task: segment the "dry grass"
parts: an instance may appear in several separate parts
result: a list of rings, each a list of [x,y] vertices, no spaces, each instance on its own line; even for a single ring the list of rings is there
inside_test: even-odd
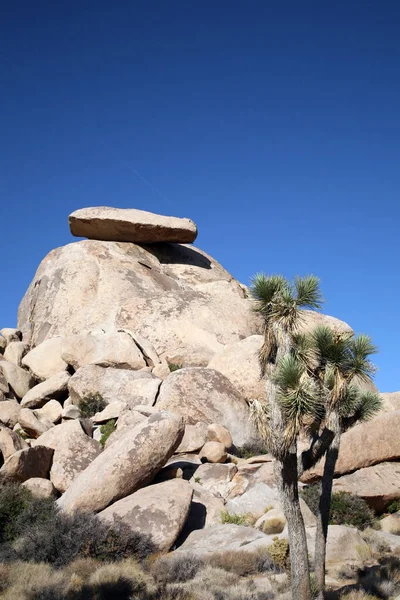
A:
[[[246,577],[261,573],[276,573],[281,570],[273,561],[267,548],[261,548],[254,551],[225,551],[213,554],[207,558],[207,562],[212,566],[233,573],[242,577]]]

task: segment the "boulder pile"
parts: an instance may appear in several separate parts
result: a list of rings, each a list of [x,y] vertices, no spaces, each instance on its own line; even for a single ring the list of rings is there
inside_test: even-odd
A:
[[[99,207],[78,210],[69,217],[72,234],[87,238],[52,251],[41,263],[19,307],[18,328],[0,330],[0,482],[19,481],[41,497],[54,497],[63,511],[91,510],[107,522],[117,516],[131,528],[150,534],[162,552],[178,545],[202,554],[219,547],[253,549],[287,533],[275,486],[272,461],[268,455],[259,456],[262,442],[251,418],[251,401],[265,397],[258,364],[258,352],[262,343],[261,329],[246,288],[205,252],[187,244],[196,240],[197,228],[192,221],[134,210]],[[357,426],[343,435],[334,488],[359,494],[377,510],[384,510],[390,502],[400,498],[399,445],[400,407],[396,394],[386,394],[384,411],[369,423]],[[322,322],[342,332],[351,330],[347,324],[332,317],[304,311],[303,330]],[[257,529],[220,524],[223,511],[228,515],[251,514]],[[359,544],[356,533],[335,529],[331,535],[331,545],[347,536]],[[316,521],[304,503],[303,513],[311,538]],[[307,483],[321,478],[321,464],[303,478]],[[255,456],[240,459],[244,448]]]

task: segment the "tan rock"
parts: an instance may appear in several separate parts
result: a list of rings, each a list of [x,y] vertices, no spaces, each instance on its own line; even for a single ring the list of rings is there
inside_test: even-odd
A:
[[[0,334],[0,353],[1,355],[4,354],[5,348],[6,350],[7,343],[5,338]]]
[[[8,383],[1,370],[0,371],[0,392],[5,395],[3,396],[6,397],[9,393],[9,388]]]
[[[0,483],[13,482],[23,482],[33,477],[47,478],[49,473],[53,453],[52,449],[41,446],[36,446],[22,449],[12,454],[5,462],[0,471]]]
[[[138,405],[153,405],[161,383],[162,382],[150,373],[125,369],[119,369],[110,367],[106,368],[95,365],[86,365],[78,370],[71,378],[69,382],[69,390],[71,401],[78,406],[82,398],[100,395],[106,403],[122,402],[131,407]]]
[[[206,442],[201,451],[199,457],[202,462],[217,463],[225,463],[227,459],[227,455],[226,450],[224,445],[219,442],[213,441],[210,442]]]
[[[62,346],[62,337],[55,337],[46,340],[34,348],[23,358],[22,362],[23,366],[27,367],[35,376],[40,381],[46,380],[62,371],[66,370],[68,366],[61,356]]]
[[[0,403],[0,423],[10,428],[14,427],[18,420],[19,415],[21,408],[18,402],[14,400],[5,400]]]
[[[176,451],[177,453],[194,452],[198,451],[205,445],[206,439],[207,425],[203,423],[198,423],[195,425],[185,425],[185,432],[182,440],[179,446]]]
[[[339,525],[329,525],[328,530],[326,554],[326,559],[328,568],[334,565],[352,564],[353,565],[362,565],[362,556],[368,556],[369,549],[367,544],[363,539],[359,531],[355,528]],[[314,559],[315,537],[316,527],[306,529],[308,547],[312,560]]]
[[[380,395],[382,399],[383,403],[383,409],[385,412],[394,410],[396,411],[400,411],[400,392],[392,392],[390,393],[381,393]]]
[[[208,367],[217,370],[230,380],[243,397],[249,400],[257,399],[261,400],[265,400],[265,383],[261,378],[258,354],[263,342],[263,335],[253,335],[234,343],[227,345],[209,361]]]
[[[21,408],[19,413],[18,420],[23,430],[28,434],[30,438],[36,439],[42,434],[53,427],[53,423],[44,418],[40,419],[37,417],[34,411],[26,408]]]
[[[20,341],[14,341],[7,345],[4,354],[4,359],[15,364],[20,367],[22,366],[22,360],[25,355],[29,349],[28,345]]]
[[[32,328],[32,344],[37,345],[46,339],[60,335],[85,334],[99,327],[130,330],[151,343],[161,360],[171,357],[185,365],[207,365],[213,355],[225,345],[257,332],[257,319],[244,289],[231,275],[209,256],[196,248],[173,244],[158,244],[150,247],[97,241],[81,241],[52,251],[42,262],[20,307],[19,322],[24,331]],[[51,286],[45,284],[51,280]]]
[[[4,461],[10,456],[16,452],[25,448],[28,448],[28,445],[22,437],[15,432],[11,430],[7,427],[0,425],[0,453],[2,456]]]
[[[28,372],[11,362],[5,360],[0,355],[0,374],[2,373],[9,386],[18,398],[22,398],[34,384],[34,379]]]
[[[54,450],[53,462],[50,471],[50,479],[55,488],[62,493],[75,481],[79,474],[83,472],[92,462],[101,453],[102,449],[99,443],[86,435],[79,421],[72,420],[56,426],[45,433],[32,443],[34,447],[40,445]]]
[[[286,519],[283,513],[280,509],[271,509],[264,514],[257,520],[255,524],[255,528],[260,530],[267,534],[280,534],[284,529],[286,525]]]
[[[99,511],[116,501],[135,492],[140,488],[148,484],[177,448],[183,436],[184,426],[182,419],[167,412],[162,412],[151,416],[132,430],[127,429],[126,434],[104,450],[77,478],[71,485],[59,501],[60,508],[68,512],[76,510]],[[108,485],[103,485],[106,480]]]
[[[31,493],[33,497],[38,498],[54,498],[58,495],[52,483],[47,479],[36,477],[34,477],[29,479],[22,483],[22,486],[28,489]]]
[[[130,242],[142,244],[151,244],[157,242],[191,243],[197,238],[197,227],[193,221],[186,218],[170,217],[136,209],[122,209],[102,206],[80,209],[72,213],[69,217],[71,233],[78,237],[84,237],[94,240],[100,240],[120,242]]]
[[[196,470],[190,481],[191,485],[197,483],[217,497],[223,499],[227,497],[232,486],[232,481],[237,471],[237,467],[233,464],[218,464],[206,463],[200,465]]]
[[[306,503],[301,497],[300,499],[300,507],[305,527],[316,527],[317,523],[316,517]]]
[[[133,530],[149,535],[159,551],[168,551],[176,541],[185,523],[189,513],[193,491],[189,483],[181,479],[174,479],[165,482],[143,488],[111,505],[98,515],[100,519],[109,522],[113,522],[114,517],[118,517]]]
[[[37,385],[27,392],[22,399],[21,404],[22,408],[42,408],[50,399],[61,399],[67,395],[68,383],[70,376],[69,372],[61,371],[47,380]]]
[[[361,423],[352,428],[342,435],[338,459],[335,470],[335,474],[340,475],[379,463],[400,459],[400,410],[384,413],[380,413],[373,419],[365,423]],[[306,473],[302,480],[307,481],[322,477],[324,461],[321,461],[315,468]]]
[[[70,405],[63,408],[61,415],[63,421],[70,420],[80,419],[81,415],[81,411],[78,406]]]
[[[191,485],[194,491],[193,495],[192,504],[185,528],[188,534],[195,529],[199,529],[221,523],[221,514],[224,509],[224,502],[202,486],[201,484],[193,482]]]
[[[95,414],[92,418],[93,423],[98,424],[104,423],[112,419],[118,419],[122,412],[126,411],[127,406],[124,402],[120,402],[116,401],[111,403],[107,405],[105,409]]]
[[[62,412],[64,407],[56,400],[50,400],[41,408],[35,410],[35,413],[38,418],[44,418],[53,423],[53,424],[57,424],[61,419]]]
[[[147,417],[139,412],[133,410],[127,409],[122,412],[118,418],[115,431],[110,435],[105,444],[105,448],[107,448],[116,441],[125,435],[127,430],[133,431],[136,426],[143,422],[147,421]],[[101,438],[101,431],[100,436]]]
[[[333,487],[333,491],[346,491],[354,495],[357,495],[364,499],[372,508],[378,512],[382,512],[392,501],[400,499],[400,462],[385,462],[380,464],[364,468],[357,471],[334,480]]]
[[[251,514],[257,519],[263,515],[266,509],[279,508],[279,498],[277,489],[270,486],[263,482],[259,482],[246,489],[245,493],[228,500],[226,504],[226,510],[232,514]]]
[[[396,535],[400,535],[400,512],[396,512],[398,513],[391,514],[381,519],[379,522],[382,531],[388,533]]]
[[[137,370],[146,366],[143,356],[133,339],[127,332],[117,330],[107,333],[93,331],[87,334],[81,334],[68,336],[64,338],[62,346],[62,357],[65,362],[72,366],[76,370],[85,365],[97,365],[105,367],[116,367],[124,369],[132,369]]]
[[[240,447],[259,438],[253,423],[250,418],[250,410],[248,405],[225,376],[217,371],[206,368],[185,368],[174,372],[162,383],[156,405],[157,409],[167,410],[182,415],[185,420],[186,424],[194,425],[198,422],[207,423],[219,423],[228,429],[231,433],[234,444]]]
[[[226,428],[221,425],[217,423],[213,423],[208,426],[207,431],[207,440],[212,441],[221,442],[228,451],[232,447],[233,443],[231,434]]]

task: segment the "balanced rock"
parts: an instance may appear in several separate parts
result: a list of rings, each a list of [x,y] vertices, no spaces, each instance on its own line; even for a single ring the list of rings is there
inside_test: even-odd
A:
[[[74,334],[86,334],[98,328],[132,331],[140,346],[138,335],[152,344],[161,359],[185,365],[207,365],[214,354],[222,349],[225,344],[232,343],[257,332],[259,325],[246,291],[223,267],[201,250],[177,244],[156,244],[145,248],[134,244],[94,241],[81,241],[53,250],[42,262],[19,308],[19,325],[25,331],[31,331],[33,346],[49,338]]]
[[[225,446],[219,442],[215,441],[210,441],[205,444],[200,452],[199,457],[202,462],[217,463],[225,463],[227,459],[227,454]]]
[[[159,551],[168,551],[176,541],[185,523],[189,513],[193,491],[189,483],[181,479],[175,479],[143,488],[111,505],[98,515],[102,520],[112,523],[115,517],[119,518],[134,531],[138,530],[142,534],[148,534]]]
[[[46,340],[28,352],[22,361],[23,366],[27,367],[35,376],[40,381],[46,380],[60,372],[66,370],[68,366],[61,356],[63,339],[60,337],[54,337]]]
[[[12,454],[4,463],[0,470],[0,483],[17,482],[23,482],[33,477],[47,478],[49,474],[53,453],[52,449],[41,446],[36,446],[22,449]]]
[[[29,349],[28,345],[20,341],[14,341],[7,345],[4,354],[4,359],[15,364],[20,367],[22,366],[22,361],[24,356],[25,356]]]
[[[22,483],[22,486],[29,490],[34,498],[44,498],[46,499],[55,498],[57,494],[55,489],[52,483],[47,479],[37,477],[33,477]]]
[[[159,242],[191,243],[197,238],[197,227],[192,220],[185,218],[170,217],[136,209],[122,209],[107,207],[91,207],[75,211],[69,217],[71,233],[78,237],[84,237],[94,240],[100,240],[120,242],[131,242],[141,244],[150,244]]]
[[[16,452],[23,449],[28,448],[28,445],[22,437],[18,434],[7,427],[0,425],[0,453],[4,461],[10,456]]]
[[[4,358],[0,356],[0,374],[2,374],[11,389],[19,399],[26,395],[35,382],[31,374],[26,371],[17,365],[4,359]]]
[[[400,499],[400,462],[386,462],[372,466],[364,468],[334,480],[333,485],[334,492],[345,491],[363,498],[376,512],[383,512],[392,501]]]
[[[66,397],[68,382],[70,378],[70,374],[65,371],[61,371],[47,380],[35,386],[25,394],[21,402],[21,406],[25,408],[41,408],[50,400]]]
[[[187,424],[193,425],[199,422],[210,424],[219,423],[228,429],[231,433],[234,444],[238,446],[244,446],[258,439],[258,435],[250,417],[250,410],[247,403],[224,375],[212,369],[204,368],[185,368],[173,372],[161,385],[160,391],[156,404],[158,410],[168,410],[182,416]]]
[[[161,412],[154,415],[131,430],[127,429],[126,434],[109,446],[78,476],[58,502],[61,508],[68,512],[76,510],[99,511],[116,501],[132,493],[149,483],[177,448],[183,436],[184,430],[184,424],[182,418],[167,412]]]
[[[85,365],[91,364],[106,367],[115,367],[129,369],[140,369],[146,366],[143,356],[133,339],[128,333],[121,331],[113,331],[108,333],[95,331],[88,334],[80,334],[65,337],[62,347],[62,357],[65,362],[72,366],[75,370]]]
[[[75,481],[78,475],[83,472],[102,451],[100,444],[95,440],[87,436],[78,420],[72,420],[65,423],[55,426],[45,433],[32,443],[33,447],[41,445],[54,450],[53,460],[50,472],[50,479],[55,488],[62,493]],[[108,485],[106,478],[103,483],[105,487]]]
[[[340,475],[348,473],[379,463],[400,459],[400,410],[388,412],[381,412],[368,422],[358,424],[342,435],[339,454],[335,469],[335,474]],[[322,477],[324,461],[323,459],[315,468],[306,473],[302,480],[307,481]]]
[[[18,419],[21,408],[20,404],[14,400],[7,400],[0,402],[0,423],[8,427],[13,428],[18,421]]]
[[[150,373],[125,369],[119,369],[110,367],[105,368],[95,365],[86,365],[77,370],[70,380],[68,385],[71,400],[74,404],[79,405],[80,401],[85,398],[100,395],[106,403],[111,403],[117,401],[121,402],[131,407],[138,405],[153,405],[160,386],[161,380],[155,377]]]

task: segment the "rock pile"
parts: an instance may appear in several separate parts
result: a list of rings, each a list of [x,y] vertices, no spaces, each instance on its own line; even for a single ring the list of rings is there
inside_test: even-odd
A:
[[[36,496],[56,497],[63,511],[93,510],[106,521],[118,516],[130,527],[150,534],[160,550],[169,550],[179,541],[182,549],[205,553],[218,547],[251,549],[273,541],[274,535],[286,536],[286,529],[275,486],[272,461],[268,455],[238,458],[242,447],[258,449],[262,443],[250,417],[251,401],[265,396],[258,365],[258,351],[263,341],[247,290],[213,259],[200,250],[185,244],[194,241],[198,230],[192,221],[154,215],[142,211],[101,208],[82,209],[69,216],[72,234],[90,238],[52,251],[42,262],[20,306],[18,328],[0,330],[0,481],[22,481]],[[387,394],[384,411],[371,422],[356,427],[343,435],[334,487],[360,495],[380,511],[400,495],[398,428],[400,424],[397,396]],[[337,319],[304,311],[304,331],[321,321],[342,332],[351,328]],[[221,511],[229,515],[250,513],[258,529],[221,524]],[[335,540],[347,539],[360,544],[356,534],[332,529],[330,548],[336,548]],[[315,522],[306,504],[302,509],[311,538]],[[321,478],[321,464],[304,478],[308,482]]]

